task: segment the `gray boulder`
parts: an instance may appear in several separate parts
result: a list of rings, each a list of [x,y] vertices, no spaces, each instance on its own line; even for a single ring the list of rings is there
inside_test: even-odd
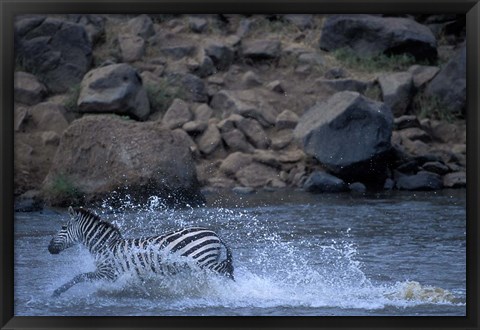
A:
[[[384,159],[391,149],[391,139],[393,123],[393,119],[390,109],[382,103],[371,100],[355,92],[346,91],[335,94],[325,101],[317,104],[304,113],[301,117],[294,131],[294,135],[304,149],[305,153],[314,157],[336,175],[348,181],[375,182],[379,181],[384,182],[386,166]]]
[[[303,186],[306,191],[314,193],[334,193],[339,192],[348,191],[348,186],[343,180],[325,172],[315,171],[308,177]]]
[[[342,48],[348,47],[355,51],[355,53],[362,57],[367,57],[379,54],[408,54],[413,56],[418,60],[433,60],[437,58],[437,47],[435,37],[429,28],[416,22],[410,18],[388,17],[384,17],[373,15],[354,14],[352,15],[332,15],[327,17],[324,24],[320,41],[320,48],[324,50],[331,51]]]
[[[136,119],[145,120],[150,113],[150,106],[146,92],[143,87],[141,78],[135,69],[127,64],[122,63],[110,65],[92,70],[86,74],[81,84],[80,94],[77,103],[80,112],[89,113],[115,113],[121,115],[129,115]]]
[[[382,90],[383,98],[384,103],[389,106],[393,113],[396,117],[404,115],[411,101],[413,93],[413,81],[412,74],[408,72],[396,72],[398,73],[385,74],[379,77],[378,81]]]
[[[242,53],[245,57],[257,60],[271,59],[278,58],[281,52],[281,42],[277,39],[255,39],[242,42]]]
[[[425,171],[421,171],[414,175],[404,175],[399,177],[396,184],[397,189],[402,190],[410,190],[414,191],[421,190],[438,190],[443,188],[443,181],[441,176],[435,173]]]
[[[428,85],[425,92],[429,96],[438,100],[442,106],[443,106],[453,113],[465,113],[466,103],[466,45],[463,46],[456,54],[442,69]]]
[[[146,203],[151,196],[158,196],[170,205],[200,205],[206,201],[200,192],[196,171],[187,135],[164,128],[157,122],[141,123],[106,115],[89,115],[74,121],[63,134],[48,175],[45,180],[42,191],[45,199],[54,205],[64,205],[67,201],[63,195],[55,194],[54,185],[60,176],[85,197],[87,202],[101,201],[107,198],[113,199],[116,195],[118,203],[128,194],[135,202]]]
[[[15,33],[16,61],[22,65],[27,72],[34,72],[38,79],[45,84],[50,91],[56,93],[66,92],[72,87],[78,84],[90,67],[92,59],[92,45],[85,28],[81,25],[55,18],[33,17],[18,20],[15,24]]]

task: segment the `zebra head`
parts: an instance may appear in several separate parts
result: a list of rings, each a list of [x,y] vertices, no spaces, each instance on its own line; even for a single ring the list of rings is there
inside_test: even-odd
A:
[[[72,218],[64,225],[62,227],[52,239],[49,244],[48,249],[51,254],[57,254],[66,249],[78,243],[80,239],[78,229],[78,221],[80,217],[78,210],[74,210],[70,205],[68,211]]]

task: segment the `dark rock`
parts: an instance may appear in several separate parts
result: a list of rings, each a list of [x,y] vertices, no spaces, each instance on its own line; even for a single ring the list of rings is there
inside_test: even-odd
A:
[[[68,14],[67,17],[74,22],[83,26],[87,32],[90,41],[93,44],[100,40],[101,36],[105,33],[105,27],[106,19],[103,15],[89,14]]]
[[[41,102],[44,97],[47,93],[45,86],[37,80],[35,76],[29,73],[23,72],[15,72],[14,77],[14,89],[15,101],[25,104],[29,105],[33,105]]]
[[[275,92],[280,94],[284,94],[285,93],[285,89],[282,82],[278,80],[276,80],[267,84],[266,87]]]
[[[127,64],[121,63],[98,68],[87,73],[82,81],[80,93],[77,104],[79,112],[90,113],[115,113],[121,115],[129,115],[136,119],[145,120],[150,113],[150,107],[147,95],[142,83],[141,78],[135,69]]]
[[[442,69],[428,85],[425,92],[429,96],[439,101],[441,105],[453,113],[465,113],[466,103],[466,45],[463,45],[462,47],[455,55]]]
[[[343,68],[339,67],[334,67],[325,72],[324,77],[327,79],[338,79],[345,78],[348,76],[348,72]]]
[[[414,175],[410,175],[400,176],[397,181],[396,185],[398,189],[403,190],[438,190],[443,188],[443,184],[442,177],[437,174],[425,171],[421,171]]]
[[[48,87],[49,91],[56,93],[66,92],[72,87],[79,83],[90,67],[92,59],[92,46],[85,28],[81,25],[54,18],[26,18],[26,22],[22,19],[15,23],[16,60],[23,65],[28,72],[35,72],[36,77]]]
[[[323,26],[320,42],[320,48],[324,50],[331,51],[346,47],[353,49],[355,53],[362,57],[367,57],[379,54],[408,54],[413,56],[418,60],[435,60],[437,56],[436,44],[436,40],[430,29],[408,18],[386,17],[371,15],[356,14],[354,15],[332,15],[327,17]]]
[[[466,187],[466,173],[464,172],[457,172],[453,173],[450,173],[444,176],[443,181],[444,186],[447,188],[462,188]]]
[[[174,99],[172,103],[166,112],[162,119],[163,123],[165,123],[168,128],[173,129],[180,127],[191,120],[193,116],[189,108],[189,105],[184,101],[180,99]]]
[[[355,92],[341,92],[335,94],[327,100],[314,106],[302,115],[294,131],[294,135],[300,142],[306,154],[314,157],[334,173],[348,181],[360,181],[364,182],[379,181],[383,183],[385,179],[384,174],[386,167],[384,160],[391,148],[391,140],[393,121],[390,109],[382,103],[373,101]]]
[[[415,160],[411,160],[402,164],[396,168],[396,171],[407,174],[412,174],[418,172],[419,166],[418,162]]]
[[[182,87],[186,95],[186,99],[193,102],[198,102],[203,103],[208,101],[208,96],[205,85],[204,81],[195,75],[191,74],[185,74],[178,85]]]
[[[384,189],[387,190],[393,190],[393,189],[395,186],[395,181],[391,180],[393,179],[387,178],[385,181],[384,185]]]
[[[206,29],[208,25],[208,21],[204,18],[202,17],[198,17],[192,16],[188,18],[189,24],[190,29],[194,32],[197,33],[201,33]]]
[[[215,73],[215,68],[212,59],[208,56],[207,56],[203,53],[199,56],[196,61],[188,62],[187,64],[189,68],[190,72],[200,77],[200,78],[204,78],[209,76]]]
[[[160,52],[164,55],[172,58],[176,60],[179,60],[183,58],[191,56],[196,52],[197,48],[195,45],[191,44],[178,44],[174,45],[167,45],[160,48]]]
[[[243,83],[243,84],[246,88],[250,88],[257,87],[262,85],[262,83],[259,77],[255,73],[251,71],[247,71],[242,77],[241,79]]]
[[[281,48],[281,42],[276,39],[253,39],[255,40],[244,41],[242,44],[242,52],[243,56],[257,60],[272,59],[278,58],[280,56]]]
[[[412,74],[408,72],[398,72],[380,76],[378,80],[383,93],[383,101],[389,106],[396,117],[404,115],[411,101],[413,94],[413,83]]]
[[[133,202],[146,203],[151,196],[157,196],[162,199],[169,205],[201,205],[206,201],[201,194],[197,179],[195,166],[186,133],[180,134],[165,128],[156,122],[141,123],[107,115],[96,115],[86,116],[74,121],[64,133],[43,188],[45,200],[54,205],[63,205],[67,202],[63,196],[56,196],[51,188],[59,174],[81,193],[87,201],[100,201],[115,194],[120,202],[128,194]]]
[[[14,209],[15,212],[32,212],[41,211],[43,208],[43,201],[39,196],[39,192],[34,190],[30,190],[19,196],[15,198]]]
[[[354,183],[349,184],[349,188],[352,192],[361,193],[365,193],[367,189],[365,185],[362,183],[358,182],[354,182]]]
[[[347,184],[342,180],[332,175],[325,172],[315,171],[308,177],[303,186],[306,191],[314,193],[330,193],[343,192],[348,190]]]
[[[219,41],[210,41],[205,47],[205,52],[212,60],[216,69],[220,71],[224,71],[228,69],[233,62],[234,58],[234,52],[233,48]]]

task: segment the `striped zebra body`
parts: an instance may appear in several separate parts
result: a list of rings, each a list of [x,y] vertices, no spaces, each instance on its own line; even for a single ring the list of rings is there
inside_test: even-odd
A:
[[[207,269],[233,279],[232,253],[215,232],[205,228],[197,227],[185,228],[161,235],[142,238],[124,239],[118,229],[110,223],[102,220],[92,212],[80,208],[76,209],[68,208],[72,218],[52,239],[48,248],[51,254],[56,254],[73,245],[79,243],[84,244],[94,257],[96,268],[96,272],[84,273],[77,276],[54,291],[55,296],[64,292],[77,283],[102,279],[114,280],[124,273],[134,273],[141,277],[148,274],[171,275],[180,271],[184,268],[192,268]]]

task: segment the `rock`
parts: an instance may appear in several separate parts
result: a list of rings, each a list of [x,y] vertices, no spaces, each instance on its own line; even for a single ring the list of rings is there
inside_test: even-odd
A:
[[[212,60],[216,69],[219,71],[224,71],[228,69],[233,62],[234,58],[234,52],[233,48],[219,41],[209,41],[205,47],[205,52]]]
[[[345,78],[348,76],[348,72],[343,68],[339,67],[334,67],[325,72],[324,77],[325,78],[330,80],[333,79],[338,79]]]
[[[276,39],[255,39],[242,42],[242,53],[244,57],[250,58],[256,60],[274,59],[280,57],[281,47],[281,42]]]
[[[280,162],[276,153],[272,151],[268,150],[255,150],[253,154],[253,160],[259,163],[267,165],[277,169],[281,168],[281,162]]]
[[[183,124],[182,129],[188,133],[190,135],[196,136],[205,131],[208,126],[208,123],[203,121],[190,121]]]
[[[194,110],[194,118],[196,121],[207,122],[211,118],[213,114],[213,110],[206,104],[201,104],[196,108]]]
[[[267,84],[266,87],[275,92],[280,94],[284,94],[285,93],[285,89],[282,82],[278,80],[276,80]]]
[[[31,190],[26,192],[20,196],[15,198],[14,209],[15,212],[32,212],[41,211],[43,208],[43,202],[39,196],[39,192],[35,190]]]
[[[275,125],[277,129],[291,128],[293,129],[297,125],[299,118],[297,114],[289,110],[285,110],[277,116],[276,121],[276,125]]]
[[[395,186],[395,181],[391,180],[393,179],[387,178],[385,181],[384,185],[384,189],[387,190],[393,190]]]
[[[26,72],[15,72],[14,77],[14,89],[15,101],[25,104],[29,105],[33,105],[41,102],[44,97],[47,93],[46,87],[41,83],[37,79],[34,75]]]
[[[166,45],[160,48],[160,52],[164,55],[172,58],[176,60],[178,60],[191,56],[197,51],[197,47],[195,45],[191,44],[175,44],[173,45]]]
[[[352,192],[361,193],[365,193],[367,189],[365,185],[362,183],[358,182],[354,182],[354,183],[349,184],[349,188]]]
[[[416,127],[411,127],[413,128],[408,128],[400,130],[398,132],[402,138],[403,139],[408,139],[412,141],[418,140],[427,143],[432,141],[431,137],[428,133],[421,129]]]
[[[315,171],[308,177],[303,186],[303,187],[307,192],[316,193],[334,193],[347,191],[348,187],[344,181],[328,173],[319,171]]]
[[[191,120],[193,116],[189,108],[189,105],[184,101],[180,99],[174,99],[172,103],[166,112],[162,119],[163,122],[168,128],[172,129],[180,127]]]
[[[221,133],[230,131],[238,127],[238,123],[245,118],[241,116],[236,114],[233,114],[220,121],[217,126],[220,129]]]
[[[208,96],[205,85],[204,81],[195,75],[191,74],[185,74],[179,81],[177,84],[180,88],[182,88],[186,95],[185,96],[187,100],[194,102],[198,102],[203,103],[208,101]]]
[[[383,93],[383,101],[389,106],[396,117],[404,115],[411,101],[413,93],[413,81],[412,74],[408,72],[398,72],[380,76],[378,80]]]
[[[285,130],[281,130],[274,134],[271,140],[271,147],[275,150],[279,150],[284,148],[288,146],[293,140],[294,139],[292,131],[289,129],[283,129]]]
[[[421,171],[414,175],[408,175],[400,176],[396,184],[397,189],[404,190],[438,190],[443,188],[443,182],[441,176],[437,174],[425,171]]]
[[[453,113],[465,113],[466,103],[466,45],[463,45],[459,51],[450,60],[427,86],[425,91],[426,95],[438,101],[444,107]]]
[[[255,192],[255,189],[251,187],[245,187],[237,186],[233,188],[232,187],[232,191],[235,193],[240,194],[251,194]]]
[[[278,156],[278,160],[283,163],[293,163],[298,162],[304,159],[305,158],[305,154],[302,150],[298,149],[295,149],[287,151],[279,152]]]
[[[396,130],[400,130],[408,128],[420,128],[421,126],[419,121],[417,117],[413,115],[404,115],[394,119],[394,126]]]
[[[189,68],[190,72],[191,72],[201,78],[204,78],[209,76],[215,73],[215,68],[212,60],[208,55],[207,57],[204,53],[200,52],[201,54],[197,59],[196,61],[188,62],[187,61],[187,65]]]
[[[201,136],[197,139],[198,148],[202,153],[207,155],[212,153],[221,143],[221,135],[216,125],[210,124]]]
[[[326,87],[334,91],[354,91],[360,93],[364,93],[369,87],[373,86],[373,82],[366,82],[353,79],[332,79],[334,80],[320,78],[315,80],[316,84],[321,87]]]
[[[43,102],[27,109],[25,121],[21,126],[21,131],[29,133],[50,131],[61,135],[69,125],[69,124],[65,117],[66,110],[63,106],[49,102]]]
[[[77,103],[79,111],[85,113],[115,113],[121,115],[129,115],[136,119],[145,120],[150,113],[150,106],[146,92],[142,85],[141,78],[135,69],[127,64],[122,63],[110,65],[92,70],[86,74],[81,84],[80,94]]]
[[[386,165],[383,159],[390,150],[393,121],[390,109],[382,103],[373,101],[355,92],[346,91],[335,94],[325,101],[317,104],[304,113],[301,117],[294,131],[294,136],[300,143],[305,153],[314,157],[339,177],[349,181],[374,182],[379,181],[383,183],[385,179],[384,174]]]
[[[127,29],[131,34],[139,36],[146,40],[155,34],[154,26],[151,19],[148,15],[144,14],[131,19],[127,23]]]
[[[101,37],[105,32],[105,27],[106,19],[103,15],[89,14],[68,14],[67,17],[75,23],[82,25],[85,29],[87,33],[89,39],[92,45],[99,41]]]
[[[254,148],[247,140],[244,134],[238,129],[235,128],[233,129],[222,132],[222,138],[228,148],[232,151],[253,152]]]
[[[63,134],[49,173],[43,185],[42,194],[51,205],[65,205],[67,201],[62,195],[58,196],[53,191],[55,182],[61,173],[64,180],[84,195],[87,201],[99,201],[117,196],[119,204],[127,194],[134,203],[146,203],[150,197],[157,196],[171,206],[186,205],[201,205],[206,201],[201,194],[196,175],[196,170],[189,146],[190,142],[184,139],[187,135],[167,129],[154,122],[141,123],[106,115],[96,115],[94,116],[85,116],[73,122]]]
[[[392,55],[401,54],[407,54],[415,57],[417,61],[426,60],[434,61],[437,57],[436,40],[433,34],[429,28],[416,22],[410,18],[388,17],[384,17],[373,15],[365,15],[361,14],[347,15],[331,15],[327,17],[323,26],[320,42],[320,48],[324,50],[331,51],[342,48],[349,47],[360,57],[368,57],[380,54]]]
[[[201,17],[190,16],[188,19],[189,22],[189,26],[192,31],[196,33],[202,33],[207,27],[208,26],[208,22],[205,18]]]
[[[248,118],[245,118],[238,122],[238,127],[245,135],[250,143],[255,147],[259,149],[265,149],[269,147],[270,141],[268,137],[260,124],[256,120]]]
[[[447,166],[441,162],[436,161],[434,162],[427,162],[424,164],[423,164],[422,168],[426,171],[434,173],[441,175],[443,175],[449,172],[450,170],[448,166]]]
[[[450,173],[444,176],[443,181],[443,183],[444,187],[449,188],[465,188],[466,186],[466,173],[464,172],[456,172],[454,173]]]
[[[250,165],[252,163],[253,159],[252,155],[241,152],[233,152],[224,159],[221,164],[219,170],[228,175],[233,175],[246,166]]]
[[[253,118],[259,121],[264,127],[268,127],[274,125],[276,120],[276,113],[273,107],[265,100],[253,90],[229,91],[225,90],[221,90],[213,96],[210,106],[215,110],[222,111],[224,117],[230,114],[238,114],[247,117]]]
[[[36,77],[47,86],[48,90],[54,93],[61,93],[80,83],[83,77],[90,67],[92,59],[92,46],[85,28],[81,25],[55,18],[35,17],[21,19],[15,22],[16,62],[22,64],[26,71],[35,73]]]
[[[240,183],[244,186],[248,187],[257,188],[265,186],[270,180],[278,178],[278,171],[271,167],[261,164],[253,162],[236,172],[235,176]]]
[[[144,56],[145,52],[145,42],[143,38],[139,36],[128,34],[120,34],[118,37],[118,41],[120,49],[123,62],[134,62],[140,60]]]
[[[262,85],[262,83],[260,79],[255,73],[251,71],[247,71],[242,77],[241,79],[243,83],[243,85],[247,88],[257,87]]]
[[[301,30],[305,30],[309,28],[312,28],[314,24],[313,15],[309,14],[288,14],[283,16],[283,19],[289,22],[297,27]]]
[[[419,89],[425,86],[428,82],[432,80],[440,70],[440,68],[435,66],[413,65],[407,70],[412,74],[413,78],[413,81],[415,88]]]
[[[435,122],[430,125],[429,130],[431,134],[434,139],[443,143],[466,143],[466,130],[464,125],[460,125],[443,121],[438,121],[440,122]]]
[[[297,59],[298,63],[299,66],[303,65],[316,66],[325,66],[325,61],[321,55],[317,53],[309,52],[305,53],[303,53],[299,54]]]

